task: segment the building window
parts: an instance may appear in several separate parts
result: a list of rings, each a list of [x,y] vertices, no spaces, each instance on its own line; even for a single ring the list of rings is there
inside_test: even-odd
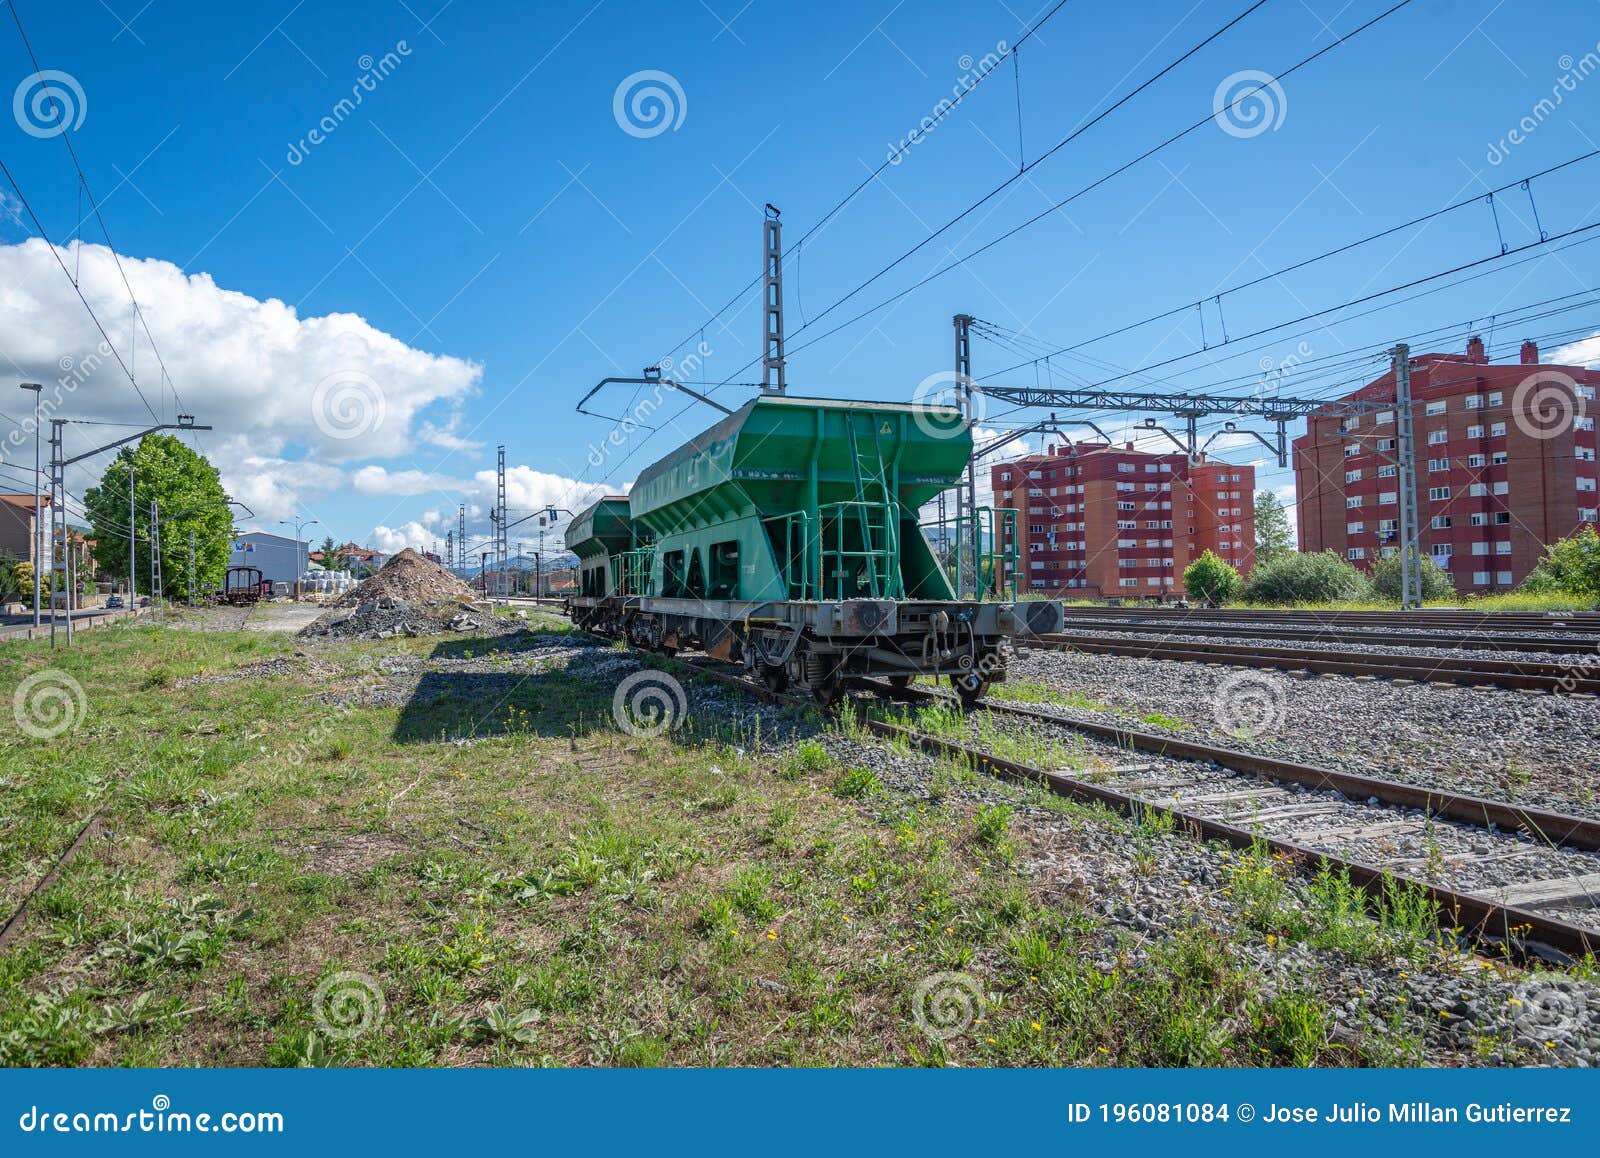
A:
[[[1471,544],[1471,553],[1475,556],[1485,556],[1489,554],[1489,550],[1490,544],[1485,541],[1478,541]]]
[[[1126,588],[1129,587],[1135,587],[1139,584],[1136,578],[1123,578],[1119,580],[1119,586]]]
[[[1347,549],[1347,559],[1354,561],[1365,559],[1365,549],[1362,547],[1351,547]]]
[[[1470,454],[1467,458],[1467,466],[1470,468],[1482,468],[1486,463],[1486,459],[1484,455],[1480,454]]]
[[[1578,508],[1578,518],[1580,522],[1593,523],[1597,523],[1597,508]]]
[[[1482,497],[1488,494],[1487,485],[1483,483],[1470,483],[1468,489],[1468,493],[1469,497]]]
[[[1588,478],[1580,476],[1576,478],[1576,489],[1580,492],[1596,492],[1596,479],[1591,477]]]
[[[1397,440],[1392,438],[1378,439],[1377,446],[1378,451],[1395,451],[1397,444]]]
[[[1485,526],[1490,522],[1487,513],[1479,512],[1470,513],[1469,520],[1469,524],[1474,527]]]
[[[1495,422],[1490,425],[1490,437],[1504,437],[1506,434],[1506,422]]]
[[[1577,397],[1591,401],[1595,399],[1595,387],[1586,385],[1575,385],[1574,390]]]
[[[1361,453],[1361,448],[1359,444],[1351,442],[1344,445],[1344,452],[1345,457],[1352,457]]]
[[[1512,548],[1512,544],[1508,541],[1497,541],[1495,545],[1495,553],[1498,555],[1510,555]]]
[[[1438,429],[1428,431],[1427,442],[1428,445],[1442,445],[1448,443],[1448,431],[1444,429]]]
[[[1466,433],[1466,437],[1470,439],[1481,439],[1484,435],[1484,427],[1481,425],[1471,425],[1467,427]]]
[[[1134,464],[1126,462],[1119,462],[1116,464],[1118,473],[1134,473]]]
[[[1361,480],[1363,472],[1359,470],[1346,471],[1345,476],[1345,481],[1347,484],[1357,482]]]
[[[1377,476],[1380,478],[1389,478],[1396,477],[1397,471],[1397,466],[1393,465],[1386,465],[1378,467]]]
[[[1491,391],[1488,396],[1488,404],[1493,407],[1501,406],[1503,402],[1503,393],[1500,391]]]
[[[1509,525],[1511,522],[1511,514],[1507,511],[1494,512],[1494,518],[1493,520],[1495,525]]]
[[[1388,505],[1397,503],[1397,492],[1393,491],[1380,492],[1378,501],[1380,505]]]
[[[1356,535],[1364,533],[1364,522],[1357,521],[1347,523],[1347,535]]]
[[[1513,576],[1511,571],[1503,570],[1496,572],[1496,582],[1500,585],[1510,585],[1513,581]]]
[[[1425,412],[1425,416],[1431,417],[1446,414],[1447,402],[1444,400],[1439,400],[1426,403]]]
[[[1359,418],[1356,416],[1348,416],[1343,419],[1341,425],[1341,430],[1347,432],[1352,431],[1357,429],[1359,425]]]
[[[1363,496],[1346,496],[1346,503],[1347,509],[1356,509],[1362,507],[1363,503]]]
[[[1434,530],[1441,530],[1450,529],[1452,524],[1452,517],[1447,515],[1432,516],[1431,525]]]
[[[1448,543],[1436,543],[1431,546],[1431,555],[1436,559],[1444,558],[1447,559],[1452,555],[1452,545]]]
[[[1465,409],[1470,410],[1481,409],[1483,405],[1483,396],[1478,394],[1472,394],[1466,396],[1464,401]]]
[[[1394,412],[1389,410],[1377,412],[1374,421],[1378,424],[1393,424],[1395,417]]]
[[[1499,496],[1507,495],[1509,490],[1509,483],[1506,481],[1497,481],[1492,483],[1492,494]],[[1589,489],[1593,490],[1593,480],[1589,480],[1591,485]]]
[[[1492,454],[1490,459],[1491,465],[1500,466],[1508,464],[1508,453],[1505,451],[1497,451]]]
[[[1451,488],[1447,486],[1429,488],[1428,496],[1431,501],[1448,501],[1451,496]]]
[[[1450,460],[1447,458],[1429,458],[1427,469],[1431,472],[1449,471],[1450,467]]]
[[[1472,581],[1474,585],[1483,586],[1489,585],[1490,581],[1490,573],[1486,571],[1474,571]]]

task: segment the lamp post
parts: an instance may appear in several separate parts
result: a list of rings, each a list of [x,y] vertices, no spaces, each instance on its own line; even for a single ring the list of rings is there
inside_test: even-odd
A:
[[[279,521],[280,525],[292,525],[295,529],[296,559],[296,576],[294,582],[295,597],[298,601],[300,590],[300,576],[304,572],[309,563],[301,559],[301,536],[303,532],[303,528],[312,525],[320,525],[317,519],[301,520],[297,518]]]
[[[41,465],[40,446],[40,404],[43,386],[37,383],[21,383],[19,388],[35,393],[34,413],[35,431],[34,516],[29,552],[32,556],[34,579],[33,606],[33,627],[38,628],[41,622],[41,577],[43,546]]]

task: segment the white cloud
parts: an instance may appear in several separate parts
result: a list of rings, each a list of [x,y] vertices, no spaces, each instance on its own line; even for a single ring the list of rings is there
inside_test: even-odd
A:
[[[460,406],[476,389],[483,370],[475,362],[416,349],[351,313],[304,317],[280,299],[262,299],[219,287],[207,273],[187,274],[169,261],[123,257],[121,261],[184,409],[217,429],[217,438],[244,435],[257,445],[271,446],[264,458],[295,452],[320,465],[389,457],[452,438]],[[151,418],[58,266],[57,257],[76,272],[83,295],[115,336],[116,353],[136,371],[149,405],[170,422],[179,405],[157,369],[149,338],[129,335],[129,297],[110,249],[76,244],[56,251],[39,238],[0,247],[0,341],[19,379],[46,382],[46,405],[59,384],[66,392],[59,411],[66,416],[128,422]],[[273,510],[328,481],[316,472],[268,470],[266,479],[243,476],[250,467],[273,465],[236,452],[219,458],[225,484],[241,499],[249,492]],[[74,382],[69,366],[84,374]]]
[[[465,491],[472,485],[466,481],[416,469],[390,470],[380,465],[368,465],[355,470],[350,477],[350,485],[359,494],[373,496],[408,496]]]
[[[1550,361],[1558,365],[1575,365],[1590,368],[1600,368],[1600,332],[1574,342],[1558,349]]]
[[[416,521],[410,521],[397,528],[380,525],[373,529],[369,542],[370,548],[388,554],[394,554],[408,547],[420,551],[429,550],[436,539],[442,540],[442,535]]]

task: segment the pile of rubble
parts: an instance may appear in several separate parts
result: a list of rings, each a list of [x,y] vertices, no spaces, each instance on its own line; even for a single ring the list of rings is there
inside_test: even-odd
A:
[[[449,632],[495,634],[518,629],[518,622],[501,619],[473,604],[476,596],[472,588],[437,564],[408,549],[394,555],[384,567],[338,600],[330,610],[301,630],[301,637],[373,638],[434,635]]]

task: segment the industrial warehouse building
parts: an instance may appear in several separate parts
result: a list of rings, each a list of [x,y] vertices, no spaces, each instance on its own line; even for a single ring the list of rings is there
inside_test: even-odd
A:
[[[995,465],[991,469],[996,505],[1018,510],[1017,592],[1076,594],[1085,597],[1169,596],[1183,593],[1183,570],[1208,548],[1247,575],[1254,567],[1254,466],[1201,461],[1191,466],[1185,454],[1139,452],[1131,442],[1119,447],[1097,441],[1047,446],[1046,453]]]
[[[1482,592],[1512,588],[1528,576],[1548,545],[1597,520],[1595,390],[1600,372],[1579,367],[1541,364],[1535,343],[1523,342],[1518,364],[1490,364],[1481,338],[1472,337],[1463,355],[1431,353],[1411,358],[1419,549],[1451,573],[1457,592]],[[1332,550],[1363,568],[1399,551],[1399,518],[1394,410],[1353,416],[1313,415],[1305,434],[1293,441],[1301,550]],[[1380,402],[1396,397],[1393,369],[1345,399]]]
[[[275,583],[294,583],[307,565],[309,543],[294,538],[260,531],[244,531],[236,535],[228,566],[251,566],[261,571],[263,579]]]

